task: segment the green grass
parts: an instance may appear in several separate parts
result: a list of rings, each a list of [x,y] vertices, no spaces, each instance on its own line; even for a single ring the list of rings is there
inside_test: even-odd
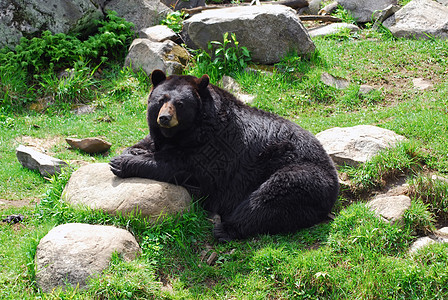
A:
[[[314,133],[336,126],[375,125],[392,130],[408,139],[396,148],[379,154],[369,162],[358,167],[343,169],[357,188],[366,192],[341,196],[334,210],[335,220],[287,235],[259,236],[247,240],[218,244],[212,239],[212,227],[203,210],[194,204],[189,212],[153,225],[134,217],[113,216],[87,209],[74,209],[59,199],[72,170],[67,170],[49,182],[36,172],[24,169],[16,160],[15,149],[20,143],[29,142],[40,145],[56,157],[69,161],[105,162],[146,135],[148,130],[145,119],[146,98],[150,88],[147,76],[116,67],[104,67],[98,74],[78,78],[77,83],[95,83],[84,87],[86,98],[97,109],[93,113],[80,116],[72,115],[70,106],[51,108],[43,113],[0,109],[0,201],[10,200],[16,203],[39,201],[22,207],[0,204],[0,214],[4,216],[19,213],[28,217],[22,224],[10,225],[0,222],[0,299],[7,299],[334,299],[446,299],[448,295],[448,245],[436,244],[411,255],[406,251],[417,235],[430,232],[447,220],[447,184],[431,181],[427,174],[433,172],[443,175],[448,173],[448,121],[447,115],[448,83],[448,42],[436,40],[420,41],[383,38],[381,34],[365,31],[354,37],[315,39],[318,53],[308,59],[289,56],[274,67],[272,74],[239,73],[236,78],[246,91],[256,96],[254,106],[282,115]],[[52,227],[67,222],[114,225],[130,230],[136,237],[143,250],[142,256],[132,262],[125,262],[118,256],[114,256],[108,269],[90,282],[87,290],[80,291],[75,288],[46,294],[41,293],[35,283],[34,256],[38,242]],[[365,195],[382,187],[387,179],[407,175],[411,190],[412,206],[405,214],[402,224],[391,224],[380,221],[364,205]],[[102,155],[91,155],[67,148],[64,137],[81,137],[101,136],[114,144],[109,152]],[[322,72],[349,79],[351,83],[349,90],[336,90],[319,82]],[[412,78],[425,77],[435,83],[430,91],[419,91],[412,86]],[[29,91],[9,80],[7,90],[24,98]],[[365,96],[358,95],[360,84],[371,84],[377,91]],[[209,266],[205,261],[212,252],[218,253],[216,262]],[[60,82],[49,73],[51,87],[59,87]],[[57,95],[58,89],[50,88],[44,93]],[[70,97],[75,96],[79,88],[67,93]]]

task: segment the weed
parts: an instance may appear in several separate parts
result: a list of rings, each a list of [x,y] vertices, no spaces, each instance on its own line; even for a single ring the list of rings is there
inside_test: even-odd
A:
[[[433,178],[429,176],[424,175],[420,175],[410,180],[410,196],[422,202],[429,210],[432,214],[436,216],[439,222],[444,222],[448,221],[448,182],[442,179]]]
[[[341,169],[348,174],[353,185],[354,192],[360,192],[375,188],[382,187],[387,179],[411,172],[416,172],[421,169],[423,163],[425,162],[426,158],[425,154],[420,150],[416,143],[410,142],[400,142],[393,148],[381,151],[365,163],[355,167],[346,166]]]
[[[421,199],[415,197],[412,199],[411,206],[408,210],[406,210],[403,217],[404,225],[408,228],[409,232],[412,232],[416,234],[427,234],[435,230],[435,217],[433,213],[429,211],[429,205],[424,203]]]
[[[342,22],[347,23],[356,24],[357,22],[353,15],[349,11],[345,9],[340,5],[338,5],[338,6],[333,15],[333,16],[338,18],[342,20]]]

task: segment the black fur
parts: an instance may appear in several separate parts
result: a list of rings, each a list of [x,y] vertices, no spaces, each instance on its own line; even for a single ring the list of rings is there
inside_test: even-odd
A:
[[[214,235],[220,241],[246,238],[257,234],[294,232],[301,228],[312,226],[326,218],[337,198],[339,186],[336,169],[328,155],[315,137],[297,125],[280,117],[245,105],[228,92],[210,84],[207,75],[199,79],[191,76],[171,76],[166,78],[162,71],[153,71],[152,78],[154,87],[148,101],[148,122],[151,134],[135,145],[125,150],[123,154],[110,160],[111,170],[119,177],[142,177],[179,184],[184,186],[197,196],[204,197],[203,207],[211,213],[221,215],[221,222],[215,226]],[[170,100],[175,107],[179,124],[172,128],[161,128],[156,121],[161,105]]]

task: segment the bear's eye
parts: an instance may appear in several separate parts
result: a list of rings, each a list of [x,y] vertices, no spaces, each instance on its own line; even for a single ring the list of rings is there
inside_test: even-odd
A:
[[[183,102],[179,101],[176,101],[175,104],[177,106],[180,108],[183,107]]]

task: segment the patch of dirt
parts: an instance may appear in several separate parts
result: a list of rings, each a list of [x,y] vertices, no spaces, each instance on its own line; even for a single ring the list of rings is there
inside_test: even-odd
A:
[[[7,208],[14,207],[18,208],[25,207],[25,206],[30,207],[35,205],[39,203],[40,199],[36,198],[29,198],[31,199],[12,200],[10,200],[0,199],[0,210],[2,210],[2,208]]]
[[[15,139],[15,141],[19,144],[30,147],[34,148],[38,151],[48,154],[52,154],[51,149],[56,146],[65,143],[65,142],[64,138],[60,136],[56,136],[42,139],[43,138],[39,138],[28,136],[20,136]]]

